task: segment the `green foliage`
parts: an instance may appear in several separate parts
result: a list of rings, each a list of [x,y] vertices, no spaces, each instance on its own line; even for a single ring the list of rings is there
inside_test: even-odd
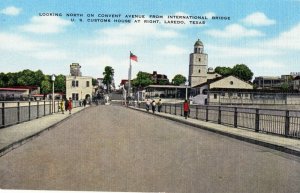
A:
[[[169,81],[167,80],[159,80],[158,83],[160,85],[168,85],[169,83]]]
[[[232,75],[233,75],[240,78],[241,79],[247,81],[251,81],[253,76],[253,72],[249,69],[247,65],[243,64],[236,64],[232,69]]]
[[[292,90],[292,87],[291,89],[288,83],[282,83],[280,87],[281,91],[286,92],[288,92]]]
[[[66,91],[66,80],[64,75],[60,74],[61,75],[56,76],[55,83],[55,87],[54,85],[55,91],[56,92],[61,92],[65,93]]]
[[[37,86],[41,88],[41,93],[45,94],[51,92],[52,90],[52,83],[50,77],[50,75],[44,75],[42,71],[41,70],[33,71],[27,69],[22,71],[13,73],[10,72],[6,74],[4,73],[0,73],[0,87],[22,86]],[[65,80],[65,76],[60,74],[61,75],[56,76],[55,85],[55,92],[64,92],[66,91]]]
[[[151,74],[150,74],[146,72],[139,71],[137,75],[137,78],[133,79],[132,81],[132,85],[135,87],[143,87],[147,86],[154,83],[153,82],[151,79]]]
[[[215,72],[223,76],[227,76],[232,75],[237,77],[245,81],[251,81],[253,77],[253,72],[249,69],[247,65],[243,64],[236,64],[233,68],[227,67],[219,67],[219,66],[215,68]]]
[[[219,67],[219,66],[215,68],[215,72],[223,76],[233,75],[232,74],[232,69],[229,67]]]
[[[44,80],[41,82],[41,86],[40,89],[42,94],[46,94],[51,92],[52,86],[49,80]]]
[[[182,76],[184,75],[178,74],[177,75],[176,74],[172,80],[172,82],[175,86],[176,85],[184,84],[186,81],[187,80],[186,77]]]
[[[104,75],[103,79],[103,83],[106,84],[107,88],[107,91],[109,91],[110,83],[111,85],[114,75],[114,69],[110,66],[106,66],[104,69],[103,75]]]

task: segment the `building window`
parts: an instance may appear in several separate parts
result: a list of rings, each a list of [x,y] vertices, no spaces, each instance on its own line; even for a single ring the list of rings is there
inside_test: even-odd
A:
[[[79,82],[75,80],[72,80],[72,87],[78,87],[79,86]]]
[[[90,82],[88,81],[86,81],[86,87],[89,87],[90,86]]]
[[[230,85],[233,85],[233,81],[230,81]]]
[[[200,61],[198,62],[201,62],[201,58],[197,59]]]
[[[201,73],[201,70],[199,68],[198,72]]]
[[[214,99],[217,99],[217,94],[214,94]]]

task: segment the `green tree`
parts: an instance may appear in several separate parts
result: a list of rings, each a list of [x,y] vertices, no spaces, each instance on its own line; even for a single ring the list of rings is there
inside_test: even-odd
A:
[[[247,65],[243,64],[236,64],[232,69],[232,75],[233,75],[240,78],[241,79],[247,81],[251,81],[253,77],[253,72],[249,69]]]
[[[10,73],[10,72],[6,74],[7,78],[6,86],[14,86],[18,85],[17,82],[18,77],[17,73]]]
[[[41,82],[43,81],[45,76],[41,70],[38,70],[34,72],[34,85],[37,86],[41,86]]]
[[[291,89],[288,83],[284,82],[286,83],[282,83],[280,87],[281,91],[286,92],[290,91]]]
[[[172,84],[177,85],[183,84],[187,81],[186,77],[182,76],[184,75],[178,74],[177,75],[176,74],[172,80]]]
[[[40,89],[42,94],[46,94],[51,92],[52,88],[52,84],[51,84],[49,79],[46,79],[41,82],[41,86]]]
[[[54,84],[55,84],[54,89],[55,87],[55,92],[61,92],[65,93],[66,91],[66,80],[64,75],[61,74],[56,76]]]
[[[106,66],[104,69],[103,75],[104,75],[103,79],[103,83],[105,84],[107,88],[107,92],[109,92],[109,88],[112,82],[114,75],[114,69],[110,66]]]
[[[151,79],[151,74],[150,74],[146,72],[139,71],[136,78],[132,80],[132,85],[135,87],[143,87],[147,86],[154,83],[153,82]]]
[[[168,85],[169,83],[169,81],[167,80],[158,80],[158,84],[161,85]]]
[[[215,72],[223,76],[225,76],[232,75],[232,69],[229,67],[221,67],[219,66],[215,68]]]

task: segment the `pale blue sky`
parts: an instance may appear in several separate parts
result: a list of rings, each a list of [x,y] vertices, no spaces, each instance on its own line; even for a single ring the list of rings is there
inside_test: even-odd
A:
[[[129,50],[138,56],[139,62],[132,62],[133,68],[133,77],[140,71],[151,72],[155,70],[168,76],[170,80],[177,74],[188,75],[189,55],[193,50],[193,44],[199,38],[204,44],[204,48],[209,57],[208,66],[213,68],[217,66],[233,66],[239,63],[243,63],[249,66],[255,76],[287,74],[300,71],[300,1],[296,0],[253,0],[249,1],[239,0],[208,1],[200,0],[174,1],[159,0],[145,1],[138,0],[124,1],[76,0],[72,1],[60,0],[0,0],[0,72],[19,71],[25,69],[35,70],[39,69],[48,74],[59,73],[67,75],[69,71],[69,64],[76,62],[81,63],[83,75],[101,77],[104,67],[108,65],[115,69],[115,77],[117,86],[121,79],[127,79],[129,60]],[[161,19],[159,24],[133,24],[87,22],[89,12],[96,15],[93,19],[98,19],[97,14],[121,14],[122,19],[127,15],[162,15],[165,19]],[[164,24],[167,15],[177,15],[208,16],[229,16],[231,20],[214,20],[208,19],[204,25],[190,25],[187,19],[185,25]],[[78,22],[79,17],[73,22],[69,21],[74,17],[66,17],[66,13],[76,13],[83,14],[82,22]],[[44,16],[39,16],[40,13],[62,13],[62,17]]]

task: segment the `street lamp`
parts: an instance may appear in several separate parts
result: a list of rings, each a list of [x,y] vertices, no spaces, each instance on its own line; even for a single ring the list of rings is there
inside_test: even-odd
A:
[[[51,75],[52,87],[52,113],[54,113],[54,86],[55,78],[56,78],[55,74],[53,74]]]
[[[185,99],[187,100],[188,93],[188,89],[189,83],[188,81],[185,82],[186,90],[186,95]]]

